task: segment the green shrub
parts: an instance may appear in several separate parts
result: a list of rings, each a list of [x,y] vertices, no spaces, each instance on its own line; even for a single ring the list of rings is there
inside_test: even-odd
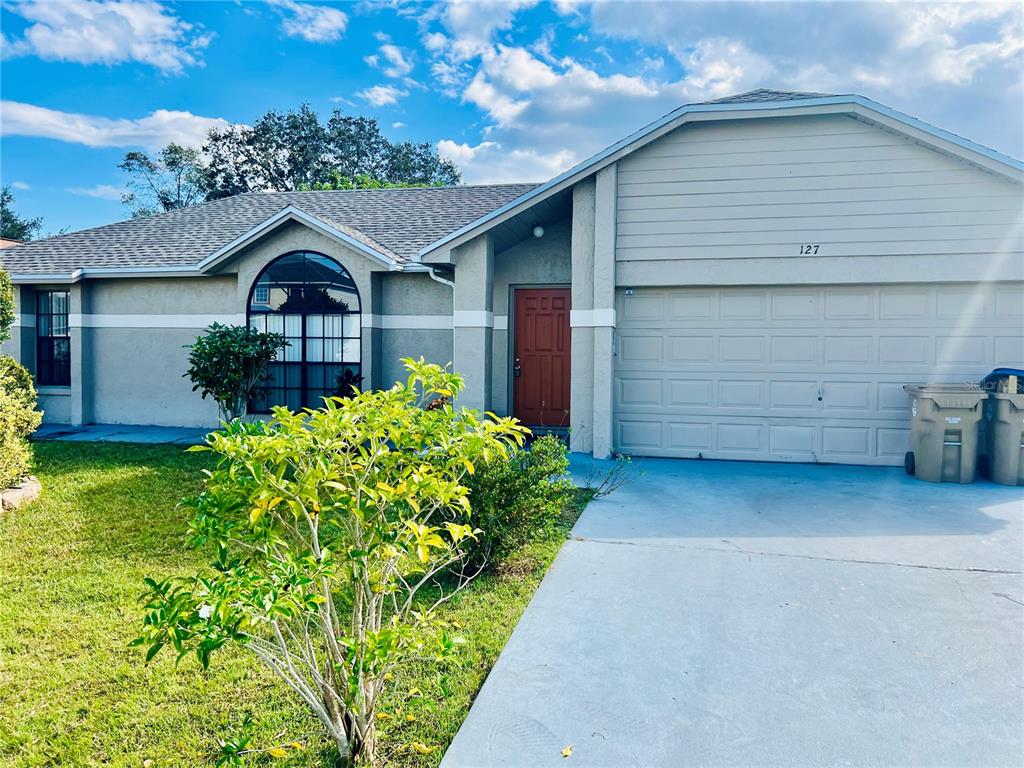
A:
[[[193,382],[192,391],[200,391],[203,400],[209,395],[217,403],[222,421],[228,422],[246,415],[250,397],[259,392],[267,376],[267,366],[276,358],[278,350],[289,343],[282,334],[260,332],[248,326],[230,326],[214,323],[189,347],[189,370],[183,375]]]
[[[11,338],[10,329],[14,322],[14,300],[13,285],[10,277],[8,273],[0,268],[0,343],[1,343]]]
[[[572,483],[565,475],[568,467],[567,449],[561,440],[551,435],[538,438],[529,448],[512,451],[505,457],[494,457],[464,481],[470,489],[469,497],[474,525],[483,530],[472,544],[471,558],[477,565],[499,558],[532,540],[547,535],[557,522],[574,490]]]
[[[525,430],[512,419],[490,419],[466,409],[423,407],[438,397],[454,398],[462,387],[462,377],[420,360],[404,359],[410,377],[387,390],[355,392],[348,398],[329,398],[323,408],[297,414],[278,406],[270,423],[235,421],[208,436],[206,448],[217,456],[216,468],[206,473],[202,494],[182,502],[192,516],[191,531],[197,544],[209,547],[212,567],[191,576],[158,581],[148,578],[143,634],[135,642],[146,647],[149,660],[167,644],[181,657],[193,652],[205,668],[212,654],[227,643],[244,647],[282,679],[327,729],[345,765],[375,763],[376,705],[393,673],[428,659],[444,659],[457,650],[461,640],[433,610],[468,582],[465,578],[444,591],[437,578],[464,560],[466,547],[479,533],[473,526],[464,480],[478,465],[523,443]],[[237,742],[226,742],[228,760],[238,755]]]
[[[8,488],[18,483],[29,471],[31,460],[31,450],[26,438],[39,426],[42,414],[35,409],[36,397],[30,374],[20,364],[8,357],[0,357],[0,489]]]

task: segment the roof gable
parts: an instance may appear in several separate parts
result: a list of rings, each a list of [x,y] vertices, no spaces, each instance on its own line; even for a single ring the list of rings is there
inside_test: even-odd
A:
[[[840,95],[777,91],[762,89],[714,101],[684,105],[514,200],[422,248],[418,256],[427,261],[431,256],[457,246],[539,202],[567,188],[636,150],[689,122],[825,114],[846,114],[887,128],[933,148],[959,157],[985,170],[1021,183],[1024,179],[1024,163],[859,95],[852,94]]]

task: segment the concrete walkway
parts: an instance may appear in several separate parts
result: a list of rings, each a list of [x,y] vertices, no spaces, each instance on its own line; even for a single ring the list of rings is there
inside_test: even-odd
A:
[[[200,428],[188,428],[135,425],[103,425],[97,424],[78,426],[63,425],[50,423],[42,425],[33,435],[32,440],[37,441],[54,440],[80,442],[115,442],[182,445],[187,446],[202,443],[209,430]]]
[[[640,463],[644,476],[588,507],[529,606],[443,761],[442,768],[629,766],[1019,766],[1024,752],[1024,677],[1023,490],[981,482],[972,486],[928,485],[891,469],[685,461],[650,460]]]

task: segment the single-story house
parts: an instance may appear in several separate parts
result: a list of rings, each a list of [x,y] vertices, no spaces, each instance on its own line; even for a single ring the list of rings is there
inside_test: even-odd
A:
[[[681,107],[543,184],[249,194],[24,244],[0,252],[17,286],[17,333],[2,349],[34,370],[47,419],[59,422],[215,425],[217,410],[184,380],[188,343],[212,322],[243,323],[282,332],[292,341],[272,368],[268,392],[253,408],[313,406],[348,383],[380,388],[403,376],[399,358],[413,356],[453,365],[467,380],[461,404],[517,416],[528,425],[569,429],[572,449],[591,453],[899,465],[908,446],[908,382],[977,380],[996,365],[1024,366],[1024,163],[860,96],[762,91]]]

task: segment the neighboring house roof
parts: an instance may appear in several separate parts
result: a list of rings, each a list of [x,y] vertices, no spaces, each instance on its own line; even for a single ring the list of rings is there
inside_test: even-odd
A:
[[[442,254],[571,186],[621,158],[687,123],[702,120],[746,119],[751,117],[820,114],[844,114],[876,124],[944,152],[955,155],[982,168],[1020,183],[1024,177],[1024,162],[1010,157],[856,94],[839,95],[761,89],[712,101],[684,105],[550,180],[528,191],[524,195],[423,247],[419,254],[424,261],[434,254]]]
[[[0,249],[3,249],[13,247],[19,245],[23,243],[23,241],[14,239],[6,238],[0,238]]]
[[[194,271],[230,245],[289,211],[293,218],[319,222],[333,235],[350,239],[353,245],[400,266],[411,260],[422,246],[529,191],[535,184],[492,185],[366,190],[255,193],[240,195],[152,216],[139,218],[17,245],[0,254],[0,264],[18,279],[34,275],[62,279],[77,271],[116,272],[137,270]]]

